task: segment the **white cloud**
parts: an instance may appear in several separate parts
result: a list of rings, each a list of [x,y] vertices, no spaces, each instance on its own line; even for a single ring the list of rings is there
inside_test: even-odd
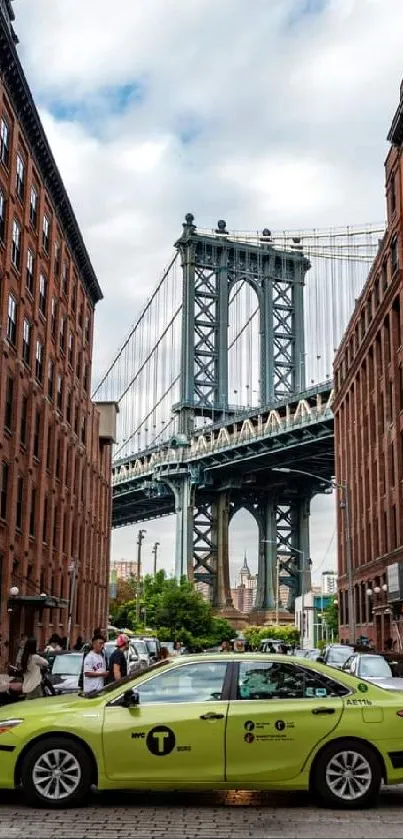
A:
[[[185,212],[192,209],[200,226],[212,227],[220,216],[226,218],[229,227],[244,229],[305,227],[377,221],[384,216],[382,164],[386,149],[385,137],[397,101],[401,70],[401,33],[403,29],[403,4],[398,0],[332,0],[309,4],[299,0],[191,0],[149,0],[145,3],[121,0],[113,7],[108,0],[15,0],[16,28],[20,38],[20,53],[56,157],[83,230],[106,299],[98,307],[95,338],[95,369],[99,374],[121,342],[168,261]],[[312,551],[314,564],[322,559],[334,525],[329,520],[330,499],[320,499],[312,520]],[[172,566],[173,529],[168,521],[147,524],[149,545],[158,538],[168,568]],[[245,546],[253,559],[252,531],[245,516],[233,523],[240,563]],[[115,555],[133,557],[136,531],[117,531],[112,540]]]

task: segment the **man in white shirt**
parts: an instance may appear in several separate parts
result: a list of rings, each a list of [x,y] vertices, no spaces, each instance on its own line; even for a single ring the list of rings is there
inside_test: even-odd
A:
[[[92,640],[92,648],[89,653],[85,656],[84,662],[83,685],[83,692],[86,694],[100,690],[104,687],[105,680],[108,675],[104,653],[103,653],[105,641],[98,636],[94,636]]]

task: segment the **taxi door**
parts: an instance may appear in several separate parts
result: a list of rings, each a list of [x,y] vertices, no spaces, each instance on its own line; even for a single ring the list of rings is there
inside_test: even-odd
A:
[[[226,680],[227,662],[206,662],[197,663],[168,665],[167,670],[146,676],[141,684],[136,683],[135,689],[139,697],[139,704],[134,707],[124,707],[115,701],[105,707],[103,729],[103,747],[106,776],[115,782],[133,784],[153,781],[157,783],[190,782],[224,782],[225,764],[225,729],[229,701],[223,698]]]
[[[290,663],[246,661],[239,664],[237,698],[230,702],[227,727],[226,752],[227,759],[226,778],[229,783],[286,781],[298,775],[313,748],[336,728],[343,712],[343,705],[337,684],[333,694],[332,681],[318,673]]]

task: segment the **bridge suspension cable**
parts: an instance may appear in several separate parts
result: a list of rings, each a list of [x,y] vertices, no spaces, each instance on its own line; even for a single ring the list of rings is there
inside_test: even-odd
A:
[[[182,318],[182,272],[177,251],[167,267],[153,292],[93,393],[93,399],[118,402],[120,410],[118,421],[118,443],[113,456],[119,459],[151,447],[170,438],[176,431],[176,415],[173,407],[180,397],[181,334]],[[304,297],[305,347],[299,361],[307,387],[331,378],[334,354],[362,289],[384,232],[384,225],[380,225],[295,231],[231,232],[225,238],[247,243],[268,244],[283,253],[283,259],[287,262],[287,253],[300,250],[309,260],[312,268],[306,273]],[[256,294],[246,276],[230,292],[228,342],[229,405],[240,410],[260,406],[260,380],[259,357],[260,326],[259,305]],[[207,425],[219,418],[201,413],[197,420],[197,425]],[[198,233],[217,237],[217,232],[198,229]]]

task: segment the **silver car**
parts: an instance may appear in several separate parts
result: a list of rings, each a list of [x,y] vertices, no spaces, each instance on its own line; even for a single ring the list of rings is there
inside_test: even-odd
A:
[[[129,650],[133,652],[134,657],[137,657],[138,661],[138,666],[140,670],[143,670],[150,666],[151,662],[147,646],[144,640],[135,638],[130,638]]]
[[[362,679],[373,683],[380,687],[390,690],[403,690],[403,678],[397,677],[393,677],[392,671],[387,661],[380,655],[368,653],[356,653],[350,656],[343,666],[343,670]]]

